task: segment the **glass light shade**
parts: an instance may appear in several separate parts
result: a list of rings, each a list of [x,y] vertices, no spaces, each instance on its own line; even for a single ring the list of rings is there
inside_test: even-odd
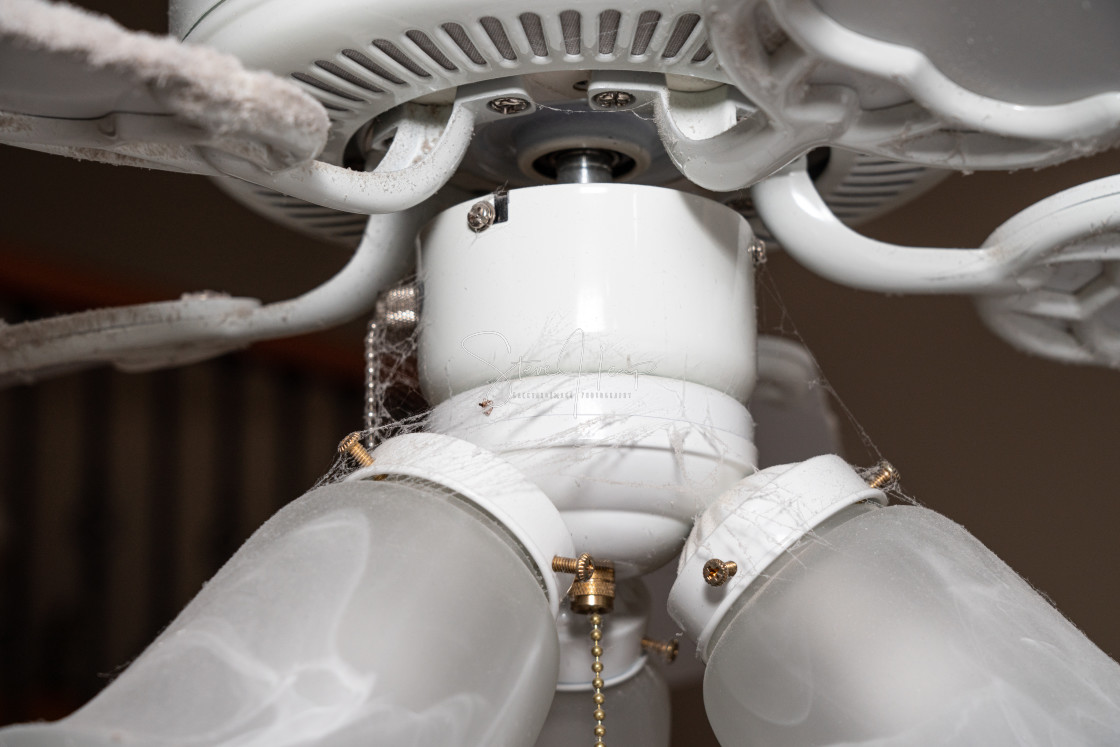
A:
[[[522,552],[496,522],[456,496],[424,483],[395,481],[335,483],[312,491],[286,507],[259,529],[161,635],[125,672],[82,709],[59,722],[11,727],[0,732],[4,747],[130,744],[154,746],[225,745],[279,747],[290,745],[531,745],[548,713],[557,675],[558,647],[553,618],[539,581]]]
[[[853,506],[795,546],[753,583],[726,616],[708,646],[704,693],[708,717],[722,745],[812,746],[841,744],[910,747],[917,745],[1120,745],[1120,668],[1013,571],[960,526],[934,512],[914,507],[869,508]]]
[[[621,683],[604,689],[606,719],[603,723],[607,733],[603,741],[613,747],[670,747],[670,693],[665,679],[648,661],[637,674]],[[595,708],[591,691],[557,691],[545,724],[536,742],[536,747],[569,747],[581,744],[592,744],[595,722],[592,715]]]

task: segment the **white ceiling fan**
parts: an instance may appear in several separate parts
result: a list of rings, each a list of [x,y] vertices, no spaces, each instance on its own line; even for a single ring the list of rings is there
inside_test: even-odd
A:
[[[873,508],[884,496],[844,463],[826,457],[756,474],[748,398],[760,371],[791,354],[755,338],[752,272],[770,240],[819,274],[846,285],[889,292],[973,294],[990,328],[1020,348],[1057,359],[1115,367],[1120,359],[1120,277],[1116,273],[1120,180],[1107,178],[1050,197],[997,228],[981,248],[901,247],[867,239],[850,227],[928,188],[949,170],[1033,168],[1112,147],[1120,135],[1120,58],[1109,41],[1120,20],[1112,8],[1069,4],[1026,15],[997,2],[930,7],[801,0],[632,6],[590,1],[551,11],[508,1],[486,5],[225,0],[171,4],[173,40],[139,36],[62,5],[13,0],[1,4],[0,141],[61,154],[215,176],[233,197],[288,225],[342,240],[363,231],[352,262],[327,284],[279,305],[212,295],[37,321],[0,329],[0,377],[16,383],[99,362],[137,371],[199,360],[259,340],[334,325],[364,312],[406,272],[417,240],[423,299],[402,311],[417,317],[421,385],[432,408],[424,432],[385,441],[347,482],[310,494],[268,524],[121,680],[67,722],[0,733],[11,744],[48,743],[59,730],[92,743],[119,731],[146,743],[389,743],[409,736],[423,744],[533,744],[606,724],[591,713],[592,694],[620,703],[656,702],[664,693],[637,643],[651,604],[636,580],[675,557],[691,531],[669,607],[709,665],[708,712],[723,743],[936,743],[952,732],[986,743],[1063,733],[1065,743],[1105,743],[1120,730],[1116,667],[979,546],[933,519]],[[392,645],[371,653],[354,625],[382,625],[393,580],[414,565],[407,546],[395,547],[392,524],[431,527],[449,546],[439,585],[413,589],[392,604],[441,626],[392,627],[421,657],[407,660]],[[913,588],[964,604],[978,616],[951,620],[934,607],[892,621],[894,638],[848,631],[849,651],[806,622],[837,587],[856,600],[844,614],[881,619],[913,602]],[[559,612],[566,588],[551,559],[582,554],[583,611],[603,613],[617,589],[618,611],[602,615],[604,682],[594,685],[584,616]],[[523,609],[524,627],[491,639],[484,618],[458,617],[466,601],[493,594],[490,609]],[[638,711],[610,730],[609,743],[658,743]],[[860,553],[888,553],[897,572],[860,588]],[[941,653],[907,660],[914,680],[901,683],[876,645]],[[1011,635],[1063,653],[1019,668],[1025,650],[1002,644]],[[845,690],[855,726],[812,699]],[[456,562],[451,539],[470,525],[477,560]],[[478,658],[456,659],[440,636],[475,640]],[[276,599],[301,600],[307,610],[275,623]],[[191,705],[179,723],[158,722],[170,699]],[[943,558],[972,558],[944,569],[941,588],[926,573]],[[953,700],[971,685],[984,694],[972,711]],[[492,661],[503,687],[477,693]],[[1020,684],[1005,699],[984,688],[1010,679]],[[1080,662],[1068,682],[1054,672],[1060,661]],[[587,712],[566,713],[568,696],[585,699]],[[804,673],[840,668],[803,688]],[[964,658],[993,651],[987,670]],[[1074,37],[1085,55],[1057,54]],[[915,639],[915,619],[939,621]],[[495,569],[480,588],[477,567]]]

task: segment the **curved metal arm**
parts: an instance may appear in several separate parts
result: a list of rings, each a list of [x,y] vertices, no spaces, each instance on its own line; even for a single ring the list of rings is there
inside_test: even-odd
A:
[[[372,172],[359,172],[318,161],[314,161],[280,172],[268,172],[253,164],[223,152],[208,149],[204,154],[206,160],[220,172],[318,205],[352,213],[381,214],[407,210],[434,195],[453,175],[466,152],[473,134],[475,115],[469,107],[457,103],[453,106],[405,105],[392,144],[381,165]]]
[[[30,382],[49,375],[100,363],[112,363],[125,370],[147,370],[204,360],[260,340],[296,335],[336,326],[366,312],[374,305],[377,294],[399,280],[409,269],[413,241],[423,215],[416,210],[371,218],[359,247],[347,265],[326,283],[296,298],[263,306],[255,299],[190,294],[178,301],[97,310],[0,328],[0,385]]]
[[[1089,224],[1100,230],[1120,225],[1120,177],[1111,177],[1070,189],[1041,201],[1013,217],[992,234],[981,249],[961,249],[900,246],[871,239],[856,232],[839,221],[823,201],[803,167],[792,166],[751,188],[755,209],[773,235],[792,256],[813,271],[835,282],[862,289],[894,293],[966,293],[977,294],[1014,293],[1039,286],[1041,282],[1037,268],[1047,257],[1083,235]]]

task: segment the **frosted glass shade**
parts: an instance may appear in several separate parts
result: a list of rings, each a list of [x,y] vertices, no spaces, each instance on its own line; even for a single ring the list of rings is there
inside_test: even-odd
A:
[[[665,679],[648,661],[636,675],[619,684],[604,690],[606,719],[603,724],[607,731],[603,741],[613,747],[670,747],[670,694]],[[594,740],[592,731],[595,725],[592,715],[595,708],[591,690],[557,692],[544,726],[536,743],[536,747],[570,747],[574,745],[592,744]]]
[[[804,541],[775,563],[746,590],[709,643],[703,694],[709,719],[722,744],[812,747],[816,745],[1081,745],[1120,744],[1120,668],[1006,565],[957,524],[933,512],[915,507],[893,507],[868,511]]]
[[[57,722],[0,729],[0,744],[10,747],[49,745],[227,745],[271,747],[294,745],[531,745],[547,713],[556,682],[558,647],[553,619],[543,589],[522,553],[497,524],[461,499],[424,484],[388,481],[339,483],[313,490],[285,508],[259,529],[161,635],[120,677],[75,714]]]

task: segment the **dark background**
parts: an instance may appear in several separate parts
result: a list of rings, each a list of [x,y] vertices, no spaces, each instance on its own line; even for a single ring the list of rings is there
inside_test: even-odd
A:
[[[361,327],[274,344],[180,371],[131,376],[104,370],[0,393],[0,723],[63,716],[103,686],[111,672],[135,656],[252,529],[283,503],[301,494],[330,464],[340,435],[360,425]],[[968,297],[891,297],[839,288],[808,273],[784,256],[772,255],[761,283],[781,295],[780,305],[762,291],[761,330],[801,336],[816,356],[829,383],[877,448],[901,470],[907,494],[961,523],[1043,592],[1107,654],[1120,656],[1118,508],[1120,379],[1115,371],[1064,365],[1020,354],[983,329]],[[183,291],[210,289],[274,300],[298,294],[330,276],[345,263],[349,252],[276,227],[226,197],[204,178],[91,164],[0,146],[4,182],[0,231],[0,309],[8,321],[101,305],[173,298]],[[924,197],[860,229],[882,240],[934,246],[975,246],[1013,213],[1058,190],[1120,170],[1120,153],[1110,153],[1041,171],[955,175]],[[698,688],[675,692],[675,743],[701,745],[707,737]],[[166,30],[159,3],[82,2],[104,10],[129,27]],[[843,414],[848,459],[869,464],[874,458]]]

